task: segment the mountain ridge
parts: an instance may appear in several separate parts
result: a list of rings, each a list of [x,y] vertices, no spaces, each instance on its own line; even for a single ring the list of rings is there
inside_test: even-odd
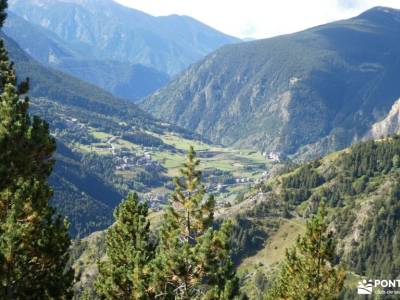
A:
[[[106,90],[116,96],[134,101],[150,94],[164,85],[169,81],[169,76],[166,74],[153,68],[138,64],[125,63],[113,61],[99,60],[95,60],[91,58],[87,58],[76,52],[70,44],[61,39],[54,33],[38,25],[29,22],[11,12],[9,12],[3,31],[11,37],[32,57],[41,63],[95,85]]]
[[[297,155],[302,147],[308,146],[314,149],[326,138],[329,145],[320,155],[351,144],[355,139],[359,139],[379,117],[386,114],[395,100],[400,96],[400,90],[394,79],[399,75],[397,69],[400,63],[397,56],[400,46],[397,36],[400,32],[400,20],[390,17],[380,8],[375,8],[353,18],[318,26],[298,33],[244,43],[224,46],[187,70],[165,87],[142,101],[141,107],[158,117],[204,135],[217,143],[245,147],[253,147],[265,152],[280,152],[287,155]]]
[[[113,1],[102,1],[99,5],[95,5],[91,2],[85,1],[50,1],[40,0],[30,1],[12,0],[9,5],[11,11],[31,22],[50,30],[74,47],[74,50],[84,56],[89,54],[93,58],[120,61],[149,66],[172,75],[177,73],[190,64],[196,61],[213,50],[224,44],[238,42],[239,39],[226,35],[192,18],[177,16],[154,17],[134,9],[123,6]],[[114,46],[118,42],[118,47]]]

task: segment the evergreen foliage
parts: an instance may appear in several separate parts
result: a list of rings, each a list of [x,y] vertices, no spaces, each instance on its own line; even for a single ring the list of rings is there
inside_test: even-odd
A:
[[[161,139],[141,131],[135,131],[131,133],[126,133],[122,135],[122,138],[133,143],[147,147],[153,147],[166,146],[162,140]]]
[[[95,285],[97,292],[101,299],[150,299],[152,298],[148,290],[150,274],[149,262],[153,257],[153,247],[150,241],[150,234],[147,205],[139,203],[138,198],[136,194],[132,194],[115,210],[115,214],[116,223],[108,230],[106,240],[107,246],[106,251],[107,257],[105,261],[99,262],[99,276]]]
[[[375,202],[372,211],[375,212],[365,225],[364,233],[360,238],[353,246],[354,249],[348,259],[349,266],[359,274],[373,278],[397,278],[400,271],[400,203],[400,186],[398,182],[399,178],[397,176],[397,181],[391,189],[389,195],[385,195]]]
[[[232,259],[237,266],[243,258],[250,256],[257,253],[264,246],[264,242],[268,237],[266,233],[260,227],[253,223],[248,219],[243,216],[239,216],[234,219],[231,237],[232,249]]]
[[[277,299],[336,299],[344,284],[345,272],[340,268],[335,268],[336,255],[335,250],[335,240],[332,232],[328,232],[328,225],[324,219],[326,215],[325,209],[321,209],[317,216],[313,216],[311,220],[307,224],[306,234],[298,239],[295,247],[286,251],[286,258],[282,265],[280,274],[267,294],[266,299],[276,300]]]
[[[316,172],[310,164],[300,168],[295,174],[290,176],[283,179],[282,186],[285,188],[308,189],[312,189],[324,183],[324,178]]]
[[[282,188],[283,186],[282,196],[283,200],[288,203],[294,205],[300,204],[308,199],[311,195],[311,189],[315,188],[323,184],[325,181],[324,177],[319,174],[315,169],[318,165],[318,161],[316,161],[312,164],[308,164],[302,167],[293,174],[282,179]]]
[[[0,27],[2,27],[7,16],[6,10],[8,6],[7,0],[0,0]]]
[[[205,198],[205,192],[204,187],[200,185],[201,173],[197,169],[200,162],[196,158],[196,154],[191,146],[187,161],[181,171],[182,178],[175,178],[176,189],[170,204],[165,213],[159,236],[159,244],[156,251],[156,257],[153,263],[154,268],[152,282],[152,288],[158,299],[233,299],[237,292],[237,282],[230,257],[230,239],[231,223],[224,222],[218,230],[212,228],[215,203],[213,197]]]
[[[196,168],[199,164],[194,149],[190,148],[188,159],[181,171],[183,178],[175,179],[176,189],[169,206],[163,216],[163,223],[158,231],[158,239],[157,244],[151,242],[147,205],[139,203],[136,194],[131,195],[119,206],[115,212],[116,223],[108,230],[107,235],[106,260],[98,262],[99,274],[95,284],[97,295],[102,299],[227,299],[233,299],[238,291],[238,283],[230,256],[230,242],[231,226],[230,222],[224,222],[219,229],[213,229],[214,199],[210,197],[206,198],[204,187],[200,186],[201,174]],[[85,292],[85,297],[89,297],[90,293]]]
[[[369,141],[365,143],[361,143],[353,146],[349,155],[344,155],[342,161],[343,169],[347,171],[352,177],[357,178],[364,176],[370,177],[377,173],[387,173],[392,170],[393,167],[398,167],[398,162],[400,150],[400,136],[394,136],[390,139],[386,140],[383,142]]]
[[[31,118],[28,113],[29,101],[28,97],[22,98],[28,89],[29,82],[24,82],[18,86],[13,64],[9,60],[2,40],[0,46],[0,69],[1,73],[0,84],[1,93],[0,98],[0,247],[0,299],[65,299],[70,298],[73,275],[70,269],[66,268],[70,243],[66,223],[57,215],[49,204],[52,193],[47,181],[52,169],[53,163],[52,156],[55,149],[55,141],[50,135],[47,123],[36,117]],[[7,1],[0,1],[0,21],[4,22]]]

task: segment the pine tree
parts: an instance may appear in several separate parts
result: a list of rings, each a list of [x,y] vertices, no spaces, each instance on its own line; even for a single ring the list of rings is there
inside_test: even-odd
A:
[[[231,229],[230,223],[224,223],[219,230],[212,229],[215,203],[213,196],[206,198],[204,186],[200,186],[201,173],[196,169],[200,162],[196,157],[195,151],[190,147],[188,158],[181,172],[182,178],[175,178],[174,182],[176,186],[171,202],[164,215],[163,223],[160,230],[159,243],[153,266],[152,288],[158,299],[233,299],[237,290],[237,281],[234,274],[230,254],[229,236]]]
[[[72,271],[66,268],[70,243],[67,227],[63,220],[57,215],[48,203],[53,194],[47,182],[53,166],[52,155],[55,149],[55,142],[49,133],[48,124],[37,117],[31,118],[28,113],[29,99],[21,97],[28,91],[29,80],[17,86],[17,80],[13,65],[9,61],[3,41],[0,41],[0,165],[0,299],[65,299],[70,297],[73,275]],[[2,24],[6,16],[5,9],[8,1],[0,1],[0,23]]]
[[[335,269],[335,240],[332,232],[327,232],[328,226],[325,220],[326,213],[323,207],[307,224],[306,232],[304,236],[297,238],[296,246],[286,252],[286,260],[282,263],[280,274],[267,294],[266,299],[276,300],[277,299],[295,300],[300,299],[311,299],[315,300],[322,299],[336,299],[343,287],[345,276],[345,271],[340,267]]]
[[[7,16],[6,10],[8,6],[8,1],[6,0],[0,0],[0,27],[2,27]]]
[[[149,289],[149,278],[150,274],[149,263],[153,256],[153,247],[150,241],[150,224],[148,220],[148,209],[146,204],[139,203],[138,198],[136,194],[131,194],[114,212],[116,223],[108,230],[106,240],[107,245],[106,252],[107,256],[106,260],[98,263],[99,269],[99,276],[95,285],[96,290],[101,299],[152,299]]]

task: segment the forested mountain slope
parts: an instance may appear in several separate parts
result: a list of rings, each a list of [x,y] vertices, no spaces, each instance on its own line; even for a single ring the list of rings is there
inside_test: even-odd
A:
[[[355,284],[360,276],[370,278],[397,278],[400,260],[399,253],[400,249],[399,236],[400,232],[399,213],[400,188],[399,184],[400,172],[400,136],[394,136],[378,141],[370,141],[358,144],[344,150],[306,164],[289,166],[267,180],[258,184],[240,200],[231,206],[220,208],[216,214],[217,220],[233,219],[234,228],[232,236],[233,250],[232,254],[242,280],[242,290],[252,299],[262,299],[266,289],[276,274],[275,269],[284,257],[285,249],[293,245],[298,234],[303,234],[305,221],[324,203],[328,212],[329,228],[336,232],[338,247],[338,256],[351,276],[341,296],[342,299],[355,299],[357,290]],[[74,255],[79,258],[76,263],[84,279],[83,285],[89,284],[96,273],[93,267],[95,260],[102,257],[104,246],[103,234],[98,233],[76,245]],[[157,224],[159,213],[151,218],[153,224]]]
[[[253,147],[267,152],[274,151],[289,155],[301,154],[303,158],[318,156],[333,150],[342,148],[363,137],[372,124],[384,117],[400,95],[399,75],[400,61],[398,54],[400,50],[400,11],[378,6],[354,18],[320,26],[298,33],[262,40],[226,46],[211,54],[201,62],[191,67],[165,87],[143,101],[142,107],[156,116],[207,136],[214,142],[230,145]]]
[[[256,290],[257,280],[254,275],[260,273],[272,279],[276,265],[283,256],[284,249],[293,243],[297,233],[302,232],[301,225],[311,214],[315,212],[321,203],[325,203],[329,213],[330,227],[337,234],[338,256],[350,274],[350,278],[359,276],[369,278],[397,278],[400,258],[399,253],[400,248],[399,237],[400,232],[399,213],[400,188],[399,184],[400,172],[400,139],[398,135],[378,141],[370,141],[358,144],[340,152],[333,153],[321,159],[299,166],[258,186],[258,190],[241,204],[239,215],[243,216],[252,224],[249,228],[260,228],[257,224],[268,216],[269,220],[263,230],[267,237],[257,253],[251,255],[240,262],[239,270],[245,277],[249,272],[253,276],[246,285],[251,294]],[[356,292],[355,279],[348,282],[346,290],[342,294],[342,299],[354,299]],[[275,218],[270,214],[280,206],[284,217]],[[237,210],[233,207],[226,212],[232,214]],[[249,207],[248,213],[244,212],[244,207]],[[278,226],[271,227],[274,223]]]
[[[139,11],[121,5],[111,0],[92,0],[88,1],[72,0],[11,0],[9,4],[10,10],[30,22],[51,31],[67,45],[83,57],[93,60],[103,60],[145,65],[169,74],[175,74],[191,64],[223,45],[240,41],[235,38],[224,34],[190,17],[173,15],[162,17],[154,17]]]
[[[66,74],[44,66],[34,60],[25,53],[13,40],[2,34],[1,36],[5,41],[12,59],[15,63],[20,79],[30,77],[31,88],[30,95],[34,97],[48,97],[62,104],[70,105],[89,110],[94,113],[105,113],[110,115],[121,116],[123,115],[129,117],[135,122],[139,124],[147,120],[154,124],[157,122],[149,114],[144,112],[134,104],[115,97],[101,89]]]
[[[119,97],[121,97],[131,100],[135,100],[148,95],[166,84],[169,80],[169,76],[165,73],[144,65],[110,60],[97,60],[93,57],[82,54],[74,50],[74,46],[59,37],[51,31],[39,25],[34,24],[11,12],[10,11],[3,31],[10,37],[16,41],[23,50],[36,60],[43,64],[57,69],[100,87]]]
[[[128,180],[115,176],[113,159],[109,157],[101,157],[94,151],[84,151],[77,145],[84,145],[90,150],[91,145],[101,140],[93,135],[97,131],[107,133],[111,136],[135,132],[141,137],[140,142],[145,143],[150,140],[162,147],[162,142],[139,132],[146,131],[161,133],[165,131],[183,135],[188,137],[193,136],[184,130],[159,122],[132,103],[115,97],[108,93],[94,86],[63,73],[44,66],[32,59],[12,40],[3,34],[1,36],[5,41],[11,58],[14,62],[20,79],[31,78],[30,83],[31,110],[49,122],[52,133],[56,137],[58,144],[55,169],[51,182],[55,190],[54,201],[55,205],[63,215],[68,217],[71,223],[71,233],[84,235],[94,230],[104,228],[112,223],[112,211],[129,189],[144,191],[148,187],[161,180],[160,170],[145,171],[142,167],[137,167],[137,177]]]
[[[210,144],[208,140],[179,127],[157,120],[129,101],[120,99],[92,85],[61,72],[42,65],[31,58],[12,40],[3,35],[12,59],[16,64],[17,71],[20,79],[27,77],[32,78],[30,92],[32,113],[40,116],[49,123],[52,135],[56,138],[58,146],[55,171],[51,179],[52,186],[55,190],[54,202],[59,211],[71,221],[71,234],[83,236],[93,231],[105,228],[111,224],[113,208],[131,191],[136,191],[156,211],[166,202],[166,195],[171,192],[171,177],[177,174],[189,145],[194,145],[205,159],[204,173],[210,181],[207,188],[218,196],[223,194],[230,198],[256,180],[266,171],[268,161],[261,154],[252,150],[224,148]]]

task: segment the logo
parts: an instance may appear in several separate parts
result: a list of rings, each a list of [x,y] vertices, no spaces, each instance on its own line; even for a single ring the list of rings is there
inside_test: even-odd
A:
[[[380,279],[370,280],[364,279],[360,281],[359,281],[357,286],[358,294],[361,295],[370,295],[374,294],[383,295],[400,295],[400,279],[390,280],[384,279]]]
[[[368,280],[368,281],[364,279],[365,280],[359,281],[357,288],[358,288],[358,294],[361,295],[371,295],[373,291],[373,287],[374,285],[372,280]]]

